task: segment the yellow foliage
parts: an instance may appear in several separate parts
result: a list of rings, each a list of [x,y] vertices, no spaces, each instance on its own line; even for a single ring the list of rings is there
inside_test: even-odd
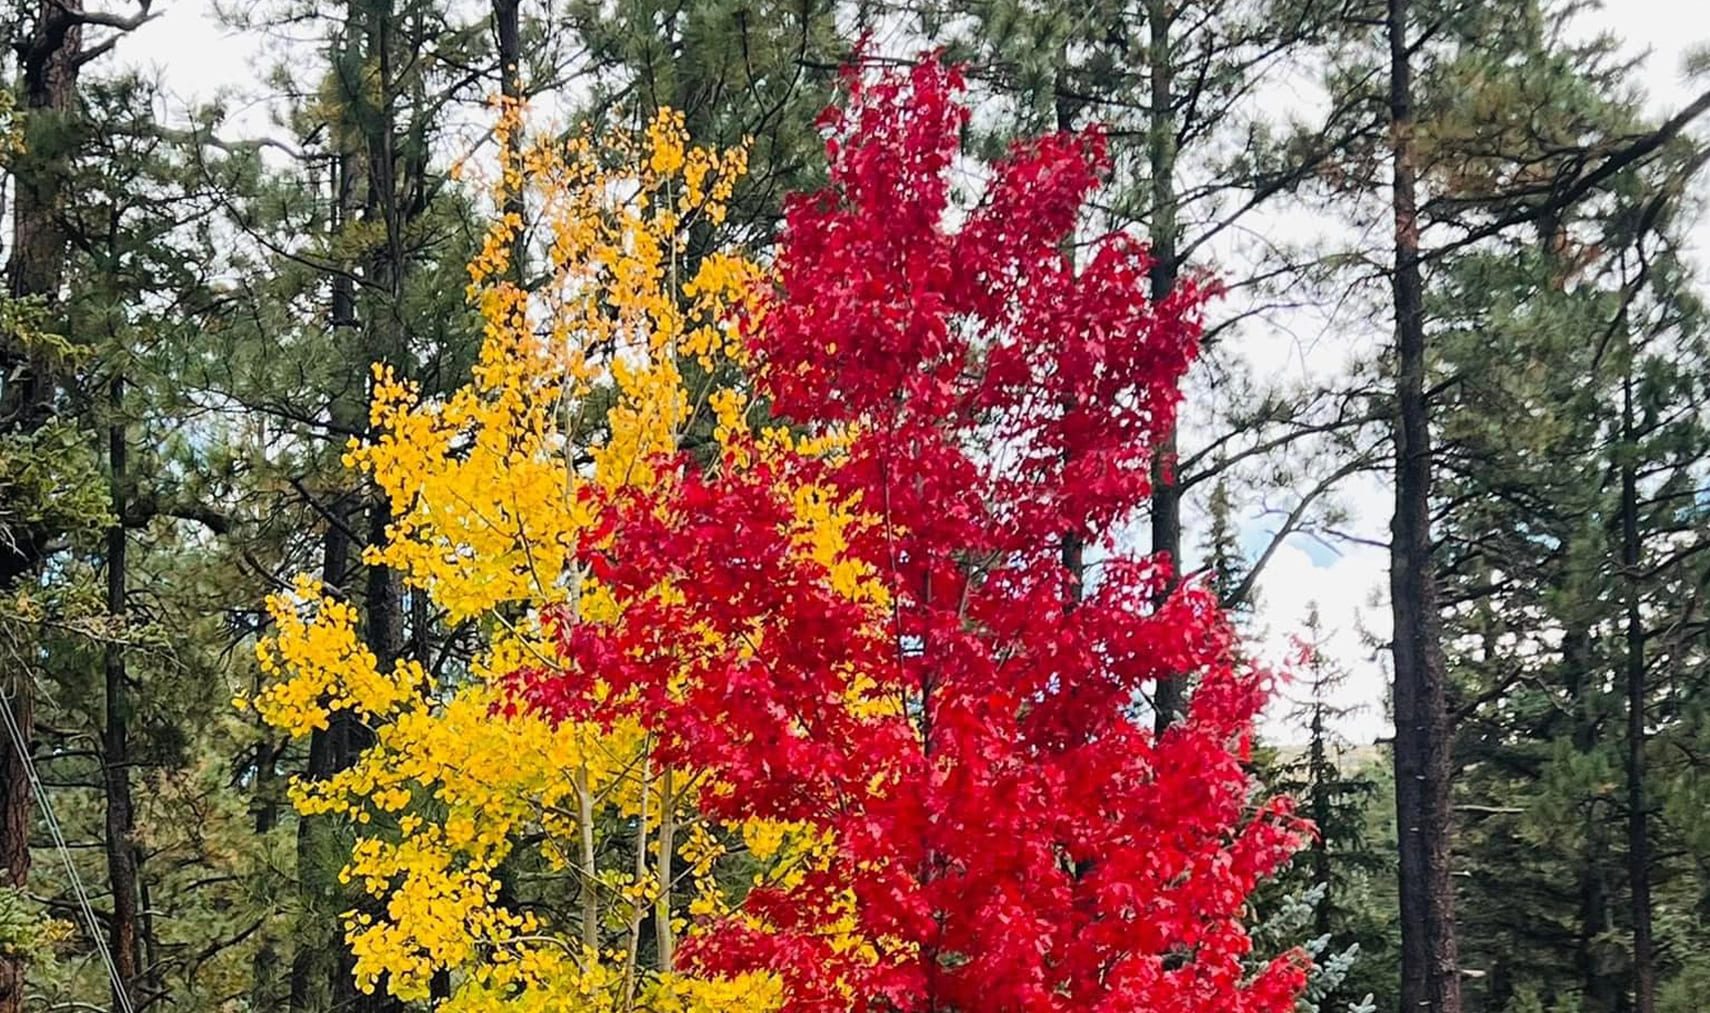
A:
[[[364,718],[384,717],[425,687],[426,677],[418,662],[401,659],[390,673],[381,673],[376,656],[358,641],[355,631],[356,610],[350,605],[322,592],[314,580],[299,576],[291,593],[277,593],[268,597],[267,606],[279,632],[258,645],[258,662],[265,675],[291,674],[289,678],[272,681],[253,703],[264,720],[296,735],[327,728],[332,710],[351,709]]]
[[[733,321],[764,272],[735,250],[712,251],[683,278],[688,227],[719,224],[746,153],[690,147],[680,114],[661,112],[639,137],[519,143],[521,111],[507,107],[499,119],[502,154],[494,205],[520,190],[538,218],[533,250],[546,280],[525,290],[511,276],[524,222],[502,214],[470,267],[469,295],[485,322],[484,344],[470,382],[445,398],[431,398],[384,366],[376,369],[369,439],[352,443],[345,461],[374,480],[394,513],[385,544],[368,549],[365,561],[394,568],[457,623],[479,631],[482,648],[450,685],[434,685],[414,659],[384,671],[358,638],[356,610],[306,579],[268,603],[278,631],[257,648],[270,683],[252,702],[264,720],[297,736],[325,729],[338,710],[374,727],[374,744],[350,766],[319,782],[294,782],[290,797],[304,816],[338,815],[360,827],[343,878],[371,898],[346,917],[360,987],[422,1000],[437,970],[453,970],[457,989],[444,1008],[458,1013],[651,1010],[660,1013],[763,1013],[783,1003],[782,984],[770,974],[702,981],[638,956],[642,919],[651,906],[674,938],[735,907],[718,869],[737,859],[756,869],[755,881],[790,882],[826,856],[834,843],[787,824],[716,827],[690,812],[697,772],[657,770],[641,729],[558,724],[507,707],[502,682],[522,668],[550,670],[559,663],[541,616],[555,609],[581,622],[613,622],[624,607],[579,564],[578,543],[599,519],[585,490],[646,489],[674,479],[656,467],[698,413],[709,413],[725,469],[789,455],[836,454],[850,434],[800,439],[775,426],[754,437],[743,393],[710,379],[748,364]],[[795,545],[824,566],[839,593],[883,606],[883,592],[872,575],[845,558],[849,531],[870,520],[820,487],[793,488]],[[501,896],[509,862],[558,876],[572,900],[562,912],[518,910]],[[624,833],[633,868],[601,862],[612,833]],[[708,380],[691,391],[681,368],[693,361]],[[659,837],[676,832],[676,856],[661,853]]]

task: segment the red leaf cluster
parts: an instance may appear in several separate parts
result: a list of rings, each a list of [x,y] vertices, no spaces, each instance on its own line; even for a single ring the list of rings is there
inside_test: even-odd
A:
[[[1180,379],[1196,351],[1204,289],[1185,282],[1161,304],[1146,298],[1147,251],[1119,234],[1064,255],[1076,221],[1105,164],[1099,134],[1051,135],[1014,147],[971,210],[951,207],[959,134],[967,118],[956,70],[929,60],[907,72],[847,73],[848,101],[825,116],[831,185],[789,203],[770,302],[747,334],[773,414],[808,431],[855,427],[847,453],[703,475],[603,505],[604,526],[585,547],[626,610],[618,623],[558,626],[567,674],[524,679],[523,696],[557,716],[636,716],[658,735],[663,759],[715,773],[699,804],[715,817],[800,819],[834,834],[836,856],[795,888],[753,890],[743,909],[753,920],[699,935],[682,956],[707,973],[772,968],[787,980],[792,1010],[1284,1013],[1304,984],[1304,957],[1286,954],[1252,976],[1242,919],[1249,892],[1299,845],[1302,828],[1283,801],[1256,802],[1241,760],[1266,679],[1240,661],[1231,630],[1210,593],[1192,582],[1164,597],[1165,559],[1129,560],[1110,545],[1084,582],[1065,565],[1064,542],[1110,531],[1145,502],[1151,451],[1173,419]],[[778,491],[809,481],[857,502],[865,515],[848,551],[880,577],[892,600],[884,614],[833,592],[827,572],[790,545],[791,503]],[[1137,711],[1154,679],[1187,672],[1198,680],[1189,715],[1157,742]],[[854,932],[876,950],[842,946],[832,925],[852,900]]]

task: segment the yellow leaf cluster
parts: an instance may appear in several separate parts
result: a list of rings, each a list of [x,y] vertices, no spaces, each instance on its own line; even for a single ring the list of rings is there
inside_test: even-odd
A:
[[[278,632],[258,645],[258,662],[265,675],[290,677],[272,680],[252,703],[266,722],[297,735],[327,728],[333,711],[349,709],[365,719],[384,717],[426,688],[427,678],[418,661],[400,659],[391,672],[381,672],[376,656],[358,641],[355,608],[324,592],[312,578],[298,577],[291,591],[271,594],[266,604]]]
[[[525,291],[509,274],[524,224],[510,214],[499,219],[471,266],[470,294],[486,322],[483,348],[471,382],[442,401],[430,401],[382,366],[377,371],[370,418],[378,437],[352,445],[348,462],[368,472],[389,496],[396,520],[389,544],[373,552],[373,560],[400,569],[415,586],[429,588],[454,621],[484,614],[506,603],[544,604],[571,601],[582,588],[573,557],[578,537],[597,521],[577,490],[589,483],[603,489],[652,486],[656,458],[674,449],[696,406],[678,368],[682,356],[693,356],[709,374],[718,361],[741,359],[734,315],[763,274],[752,261],[726,250],[700,258],[691,278],[684,278],[689,227],[722,220],[732,186],[746,166],[745,152],[688,148],[680,115],[665,111],[652,122],[639,145],[621,136],[600,148],[589,135],[524,147],[503,168],[507,186],[523,186],[539,210],[538,232],[544,234],[545,279]]]
[[[469,296],[485,323],[483,347],[469,383],[445,397],[430,397],[385,366],[375,368],[369,439],[352,442],[345,463],[370,477],[392,505],[388,538],[364,559],[396,569],[455,625],[478,632],[480,649],[438,685],[411,659],[384,671],[359,639],[357,610],[308,579],[268,602],[277,630],[257,647],[268,683],[252,702],[262,719],[297,736],[326,729],[338,711],[373,728],[373,745],[331,778],[293,783],[291,800],[306,818],[345,818],[359,831],[342,878],[364,897],[345,919],[361,988],[422,1000],[438,970],[453,971],[455,1013],[552,1012],[764,1013],[783,1003],[782,983],[769,974],[703,981],[673,968],[669,948],[713,916],[735,917],[729,863],[742,862],[755,882],[788,884],[830,855],[835,843],[794,825],[716,826],[691,811],[700,773],[659,768],[640,728],[558,724],[508,706],[505,682],[521,669],[552,671],[559,663],[543,617],[554,612],[580,622],[615,622],[624,605],[586,573],[577,548],[598,520],[595,491],[654,488],[675,478],[663,463],[698,417],[711,424],[723,468],[839,453],[852,434],[795,435],[776,425],[755,433],[744,394],[731,383],[748,364],[734,320],[753,313],[760,266],[725,248],[688,260],[688,230],[720,224],[746,154],[690,146],[681,115],[664,110],[637,137],[583,135],[523,144],[520,108],[501,107],[495,206],[520,193],[534,217],[532,230],[514,211],[499,215],[471,266]],[[874,575],[846,558],[850,532],[871,520],[823,487],[784,489],[794,504],[793,544],[823,567],[837,592],[882,608],[885,594]],[[506,897],[507,876],[519,863],[559,882],[560,904],[521,908]],[[539,270],[524,287],[514,260],[524,252]],[[659,941],[641,946],[643,920],[651,910]]]

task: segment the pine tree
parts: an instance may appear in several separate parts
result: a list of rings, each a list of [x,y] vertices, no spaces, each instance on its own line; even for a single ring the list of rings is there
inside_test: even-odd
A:
[[[1309,928],[1321,964],[1338,970],[1342,976],[1332,982],[1314,983],[1307,993],[1321,1010],[1341,1011],[1384,996],[1375,1008],[1387,1008],[1392,998],[1386,985],[1387,965],[1394,959],[1387,919],[1381,916],[1374,898],[1374,882],[1394,871],[1369,831],[1369,810],[1381,801],[1378,786],[1338,727],[1357,714],[1361,705],[1338,702],[1344,696],[1349,673],[1326,654],[1327,636],[1316,603],[1311,603],[1304,621],[1301,644],[1305,657],[1286,717],[1292,727],[1306,731],[1306,746],[1265,783],[1294,796],[1302,815],[1312,821],[1316,834],[1276,889],[1293,890],[1314,897]]]
[[[1616,91],[1587,51],[1575,51],[1562,28],[1568,9],[1528,3],[1510,17],[1481,6],[1423,3],[1392,5],[1386,38],[1356,42],[1347,53],[1371,48],[1344,73],[1367,74],[1379,66],[1406,72],[1391,76],[1392,118],[1406,127],[1390,134],[1398,270],[1390,275],[1399,360],[1385,381],[1396,393],[1398,466],[1410,480],[1399,484],[1391,602],[1395,615],[1398,818],[1401,831],[1406,993],[1414,1001],[1452,1001],[1461,976],[1447,972],[1456,922],[1447,914],[1454,899],[1448,861],[1456,827],[1450,800],[1461,760],[1451,757],[1448,742],[1458,730],[1464,742],[1482,735],[1480,708],[1504,712],[1526,696],[1536,656],[1515,652],[1510,636],[1549,637],[1532,613],[1504,606],[1502,596],[1519,575],[1573,541],[1545,515],[1520,522],[1492,519],[1499,508],[1528,505],[1528,491],[1496,462],[1505,456],[1530,475],[1543,458],[1515,457],[1566,434],[1550,428],[1579,409],[1568,379],[1526,411],[1499,395],[1463,416],[1444,411],[1456,398],[1531,382],[1526,370],[1477,371],[1443,365],[1462,337],[1453,322],[1470,306],[1500,307],[1476,326],[1488,328],[1530,297],[1541,276],[1521,281],[1532,237],[1543,234],[1546,248],[1558,243],[1553,221],[1621,193],[1623,173],[1652,161],[1710,101],[1701,99],[1677,117],[1649,126],[1606,113]],[[1597,246],[1570,236],[1556,269],[1571,278],[1583,265],[1572,260]],[[1347,178],[1381,190],[1388,183],[1371,162],[1355,162]],[[1468,685],[1465,658],[1489,658],[1492,681]],[[1508,990],[1508,969],[1477,968],[1480,987]],[[1410,171],[1425,198],[1409,202],[1405,190]],[[1484,549],[1511,546],[1500,561],[1485,558]],[[1584,490],[1585,474],[1560,477]],[[1442,657],[1444,643],[1453,643],[1457,657]],[[1486,342],[1470,327],[1463,340]],[[1434,526],[1456,532],[1439,540]]]
[[[783,194],[820,183],[819,137],[813,123],[829,102],[836,71],[850,55],[853,42],[839,27],[850,11],[835,0],[688,0],[619,0],[615,3],[578,0],[567,9],[569,33],[587,49],[582,71],[593,80],[592,94],[572,111],[598,131],[613,127],[640,129],[663,107],[682,113],[689,131],[699,142],[729,147],[748,145],[750,168],[732,198],[729,219],[742,227],[742,239],[758,248],[771,239],[779,221]],[[704,234],[695,239],[697,249],[708,242]]]
[[[1321,58],[1343,15],[1327,6],[1283,0],[1158,0],[1100,5],[1074,16],[1059,5],[1010,0],[993,4],[937,3],[919,15],[922,34],[948,40],[951,53],[969,58],[973,75],[1005,103],[1009,116],[975,123],[992,158],[1017,131],[1104,124],[1112,145],[1112,171],[1098,212],[1081,224],[1085,236],[1130,229],[1150,244],[1149,292],[1163,300],[1213,259],[1242,265],[1216,280],[1241,294],[1237,308],[1213,320],[1208,332],[1209,418],[1194,418],[1198,446],[1184,446],[1173,432],[1155,455],[1148,526],[1149,548],[1175,567],[1172,583],[1191,573],[1182,515],[1190,496],[1209,497],[1224,475],[1278,495],[1278,521],[1224,599],[1237,607],[1252,593],[1274,554],[1290,536],[1323,520],[1331,492],[1350,475],[1374,468],[1379,455],[1367,412],[1336,383],[1251,382],[1237,357],[1222,355],[1223,338],[1249,318],[1262,317],[1288,287],[1312,283],[1312,257],[1277,248],[1254,256],[1224,254],[1232,234],[1300,191],[1333,157],[1372,133],[1376,123],[1360,105],[1358,90],[1338,87],[1312,119],[1282,124],[1270,121],[1253,101],[1274,81]],[[1164,679],[1153,701],[1156,731],[1162,732],[1183,710],[1187,686]],[[1258,510],[1262,493],[1239,505],[1243,512]]]
[[[122,1005],[140,984],[139,914],[125,754],[124,679],[112,614],[124,597],[123,564],[109,566],[106,625],[95,619],[79,567],[64,560],[100,528],[107,528],[110,558],[124,541],[116,508],[124,504],[117,482],[101,482],[93,465],[99,459],[101,380],[84,370],[90,355],[112,354],[110,345],[78,327],[78,293],[65,287],[76,236],[65,223],[79,194],[71,181],[107,122],[90,110],[82,71],[150,17],[146,2],[134,13],[86,11],[80,3],[43,3],[18,10],[14,33],[23,101],[8,144],[7,166],[13,190],[6,333],[0,340],[0,462],[0,485],[9,503],[0,553],[0,593],[7,597],[1,620],[17,646],[6,687],[9,744],[0,760],[0,861],[10,887],[27,893],[31,867],[31,838],[38,803],[32,783],[39,709],[37,679],[53,664],[43,648],[57,628],[108,641],[108,705],[102,740],[109,820],[105,848],[115,889],[110,919],[113,999]],[[23,1008],[29,953],[10,950],[0,957],[0,1011]]]

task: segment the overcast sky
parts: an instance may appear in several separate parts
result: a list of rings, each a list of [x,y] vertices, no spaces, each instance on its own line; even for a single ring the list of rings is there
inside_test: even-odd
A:
[[[1304,537],[1291,538],[1260,578],[1262,639],[1274,656],[1297,628],[1310,601],[1318,601],[1325,625],[1334,630],[1328,653],[1351,670],[1347,699],[1365,710],[1344,724],[1344,731],[1357,742],[1369,742],[1391,731],[1384,709],[1388,676],[1388,656],[1376,653],[1359,633],[1362,629],[1382,640],[1390,630],[1387,600],[1387,551],[1353,544],[1337,546],[1337,552]],[[1581,22],[1585,33],[1608,31],[1621,38],[1632,55],[1646,53],[1639,82],[1659,118],[1679,110],[1693,95],[1710,86],[1710,80],[1689,81],[1682,70],[1689,52],[1710,43],[1710,4],[1692,0],[1611,0],[1606,8],[1586,14]],[[1335,365],[1322,361],[1338,344],[1308,327],[1267,345],[1264,368],[1277,374],[1309,375]],[[1390,512],[1390,486],[1371,479],[1344,488],[1341,495],[1357,521],[1358,535],[1384,540]],[[1704,253],[1710,249],[1710,223],[1701,222],[1693,245],[1703,275]],[[1295,740],[1299,733],[1273,720],[1268,730],[1276,739]],[[1302,336],[1320,338],[1317,343],[1302,346]],[[1710,133],[1710,120],[1698,126],[1699,133]]]
[[[1364,706],[1363,712],[1345,723],[1344,730],[1355,741],[1368,742],[1389,732],[1383,709],[1387,662],[1363,640],[1361,630],[1380,639],[1388,635],[1389,621],[1383,594],[1388,556],[1382,549],[1356,545],[1327,546],[1298,536],[1280,548],[1261,578],[1257,637],[1263,650],[1278,655],[1290,634],[1297,632],[1309,602],[1317,601],[1330,636],[1329,653],[1352,671],[1346,701]],[[169,116],[181,116],[186,108],[225,92],[234,95],[235,132],[266,129],[260,105],[245,105],[244,92],[259,95],[271,62],[262,39],[226,32],[204,0],[156,0],[159,17],[122,42],[115,59],[121,65],[158,73],[166,88]],[[1648,51],[1640,81],[1659,114],[1677,110],[1690,98],[1691,85],[1680,71],[1685,54],[1710,40],[1710,4],[1697,0],[1614,0],[1607,8],[1584,16],[1585,31],[1609,30],[1625,40],[1632,53]],[[1337,335],[1324,335],[1321,323],[1304,322],[1298,327],[1282,323],[1275,333],[1252,335],[1248,343],[1258,371],[1263,376],[1317,376],[1336,369]],[[1382,540],[1389,515],[1388,488],[1375,479],[1344,488],[1340,496],[1354,516],[1356,533]],[[1260,519],[1249,526],[1243,538],[1252,547],[1263,543],[1266,523]],[[1189,515],[1188,544],[1193,548],[1203,536],[1203,526]],[[1274,719],[1269,726],[1271,736],[1285,740],[1299,737]],[[1703,250],[1708,233],[1696,245]]]

